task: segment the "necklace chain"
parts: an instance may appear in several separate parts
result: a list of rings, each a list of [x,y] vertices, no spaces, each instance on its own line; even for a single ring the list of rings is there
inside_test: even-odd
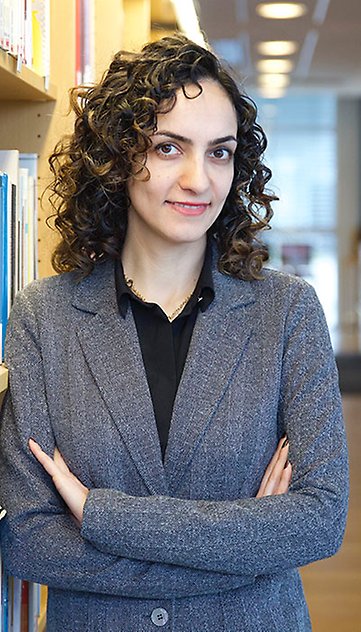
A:
[[[124,272],[124,277],[126,284],[135,296],[136,296],[144,302],[148,302],[142,293],[135,287],[133,279],[127,277]],[[189,294],[185,298],[171,314],[167,315],[169,322],[172,322],[175,318],[183,309],[188,302],[192,295],[193,291]]]

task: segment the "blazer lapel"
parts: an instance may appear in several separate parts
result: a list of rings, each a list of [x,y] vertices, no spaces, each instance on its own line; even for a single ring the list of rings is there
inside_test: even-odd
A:
[[[182,377],[176,397],[165,460],[165,469],[171,493],[175,493],[181,481],[182,475],[188,466],[198,445],[212,420],[214,413],[253,334],[253,313],[255,301],[251,283],[236,280],[214,271],[215,299],[204,313],[199,312]]]
[[[151,494],[164,494],[168,492],[155,419],[136,329],[132,313],[130,308],[125,319],[120,316],[116,301],[114,278],[114,268],[110,261],[99,266],[92,274],[79,284],[75,293],[73,304],[77,309],[87,312],[77,331],[79,341],[88,365],[105,403],[140,474]]]

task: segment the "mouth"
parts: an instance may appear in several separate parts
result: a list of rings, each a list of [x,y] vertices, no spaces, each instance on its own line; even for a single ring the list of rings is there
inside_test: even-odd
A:
[[[210,207],[210,203],[204,203],[200,202],[196,203],[175,201],[167,200],[166,203],[171,206],[174,210],[183,215],[196,216],[201,215]]]

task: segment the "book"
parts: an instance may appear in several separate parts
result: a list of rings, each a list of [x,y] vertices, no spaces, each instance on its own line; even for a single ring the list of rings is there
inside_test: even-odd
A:
[[[4,358],[4,344],[6,327],[9,313],[15,294],[36,277],[37,271],[37,154],[21,154],[16,149],[0,150],[0,322],[0,364]],[[1,564],[0,589],[0,632],[37,632],[40,607],[40,586],[7,575]],[[0,505],[0,521],[7,513]]]
[[[50,75],[50,0],[32,0],[32,67],[34,71],[45,78],[45,86],[48,86]]]
[[[9,583],[7,574],[5,571],[2,559],[1,558],[1,550],[0,553],[0,575],[1,597],[0,630],[3,632],[8,632],[9,626]]]
[[[20,616],[20,632],[29,632],[29,582],[22,579],[21,584],[21,593]]]
[[[17,68],[19,72],[23,63],[45,78],[45,88],[48,84],[50,73],[50,0],[0,0],[0,47],[18,60]]]
[[[11,601],[9,600],[11,604],[10,618],[11,626],[11,632],[21,632],[21,602],[22,584],[22,580],[14,577],[10,577],[10,591]]]
[[[8,175],[0,171],[0,363],[4,358],[4,347],[6,327],[9,311],[8,298],[9,300],[8,286],[9,282],[8,277],[8,227]]]
[[[27,232],[27,254],[28,258],[27,265],[27,276],[25,279],[25,285],[38,277],[37,242],[38,244],[38,215],[37,211],[38,191],[37,187],[38,177],[38,155],[34,153],[21,153],[19,157],[19,167],[27,169],[28,175],[27,223],[28,227]]]
[[[11,0],[3,0],[0,4],[0,12],[1,10],[0,21],[1,26],[0,33],[0,45],[3,50],[8,51],[10,50],[11,30]]]
[[[38,276],[37,256],[37,154],[21,154],[16,150],[0,150],[0,169],[2,174],[1,187],[1,201],[2,209],[0,230],[1,240],[0,246],[1,274],[0,288],[1,304],[1,323],[6,325],[6,317],[12,305],[16,293]],[[3,295],[7,287],[8,296]],[[0,337],[4,339],[4,332]]]
[[[18,191],[19,169],[19,150],[9,149],[11,150],[0,150],[0,170],[8,175],[7,202],[7,233],[8,239],[7,256],[8,278],[8,310],[10,310],[17,289],[19,289],[18,279],[19,269],[16,263],[16,231],[18,231]]]
[[[28,596],[28,632],[37,632],[41,608],[41,586],[36,583],[29,583],[28,586],[29,595]]]
[[[75,84],[92,83],[94,80],[95,58],[95,17],[94,0],[76,0],[75,9],[76,9],[75,34]]]

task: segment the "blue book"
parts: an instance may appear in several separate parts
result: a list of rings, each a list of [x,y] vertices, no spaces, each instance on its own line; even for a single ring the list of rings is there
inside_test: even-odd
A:
[[[0,569],[1,583],[1,618],[0,616],[1,624],[1,630],[4,632],[8,632],[9,624],[9,612],[8,589],[8,577],[2,564]]]
[[[9,295],[8,256],[8,248],[9,244],[8,231],[8,186],[9,186],[7,174],[0,172],[0,362],[3,361],[5,335],[9,309],[8,299]]]

